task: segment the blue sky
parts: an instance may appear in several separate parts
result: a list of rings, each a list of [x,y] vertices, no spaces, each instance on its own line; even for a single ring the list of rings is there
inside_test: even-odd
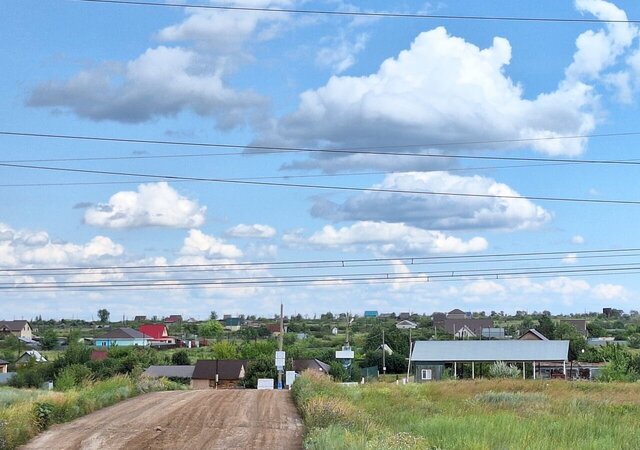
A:
[[[558,23],[350,17],[99,4],[69,1],[5,1],[2,10],[0,109],[1,131],[310,148],[385,148],[394,152],[579,159],[636,159],[638,136],[535,140],[541,138],[640,131],[637,121],[640,80],[640,39],[637,25],[626,23]],[[306,275],[312,277],[368,272],[399,274],[445,270],[556,266],[564,269],[589,264],[634,263],[634,257],[583,258],[580,251],[636,248],[637,205],[578,203],[520,199],[430,196],[171,181],[0,167],[0,265],[7,285],[24,287],[1,292],[7,317],[90,317],[102,306],[119,315],[179,313],[202,318],[210,311],[272,315],[282,299],[289,312],[312,314],[326,311],[409,310],[428,313],[458,307],[468,310],[549,310],[559,313],[601,309],[603,305],[636,310],[640,287],[634,274],[467,279],[438,283],[412,282],[158,290],[161,274],[132,275],[125,270],[27,277],[19,269],[143,265],[201,264],[387,258],[386,267],[352,268],[229,271],[223,277]],[[635,166],[572,164],[497,168],[525,163],[350,154],[253,154],[231,149],[35,138],[0,135],[3,161],[39,160],[42,166],[209,178],[304,177],[269,181],[507,196],[568,197],[591,199],[638,199]],[[640,17],[640,5],[632,1],[520,2],[393,2],[365,2],[273,0],[210,1],[216,5],[457,15],[621,19]],[[563,251],[556,259],[477,264],[464,263],[409,267],[404,258]],[[33,290],[24,283],[121,282],[143,277],[154,290]],[[172,156],[226,152],[237,155],[188,157]],[[142,159],[77,160],[135,156]],[[519,139],[513,143],[462,144]],[[170,274],[183,280],[199,274]]]

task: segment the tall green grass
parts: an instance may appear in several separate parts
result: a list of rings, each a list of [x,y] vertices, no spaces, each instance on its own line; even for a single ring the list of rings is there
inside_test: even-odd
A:
[[[25,443],[52,424],[66,422],[139,394],[152,391],[185,388],[181,385],[164,380],[137,379],[123,375],[119,375],[106,380],[85,384],[82,388],[68,390],[64,392],[53,392],[40,390],[4,388],[0,389],[0,449],[13,449]]]
[[[393,385],[375,383],[357,387],[343,387],[313,376],[303,375],[293,385],[293,395],[307,426],[305,449],[473,449],[483,450],[504,449],[640,449],[640,384],[518,380],[445,381],[427,384]]]

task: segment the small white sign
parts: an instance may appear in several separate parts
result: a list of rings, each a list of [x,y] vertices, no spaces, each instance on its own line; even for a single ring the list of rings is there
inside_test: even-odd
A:
[[[296,372],[294,371],[286,371],[285,383],[287,386],[291,386],[295,380],[297,376]]]
[[[259,380],[258,378],[257,389],[260,390],[273,390],[274,388],[274,380],[271,378],[260,378]]]
[[[340,351],[336,351],[336,359],[353,359],[354,357],[354,351],[350,350],[342,350]]]
[[[285,351],[276,351],[275,354],[276,354],[275,357],[277,359],[285,359]]]

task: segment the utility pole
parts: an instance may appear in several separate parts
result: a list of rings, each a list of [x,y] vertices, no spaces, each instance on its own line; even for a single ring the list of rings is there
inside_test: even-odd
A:
[[[280,325],[279,346],[279,351],[283,351],[283,336],[284,332],[283,311],[283,305],[281,302],[280,309]],[[282,389],[282,369],[278,369],[278,389]]]
[[[384,328],[382,331],[382,351],[383,371],[383,375],[387,374],[386,373],[386,354],[385,347]]]

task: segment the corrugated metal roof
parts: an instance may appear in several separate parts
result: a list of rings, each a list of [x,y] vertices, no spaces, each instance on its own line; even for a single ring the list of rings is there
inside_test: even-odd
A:
[[[416,341],[411,361],[442,361],[446,362],[497,361],[565,361],[568,357],[569,341],[506,340],[492,341]]]

